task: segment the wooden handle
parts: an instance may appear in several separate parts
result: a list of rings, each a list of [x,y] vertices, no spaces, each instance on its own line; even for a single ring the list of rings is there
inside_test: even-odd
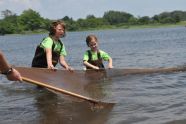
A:
[[[44,83],[37,81],[24,77],[22,77],[23,80],[30,83],[42,86],[56,91],[63,93],[67,95],[70,95],[81,99],[89,101],[93,103],[98,103],[102,102],[94,99],[92,99],[88,97],[87,97],[77,94],[64,90],[56,87],[54,87],[50,85],[48,85]]]

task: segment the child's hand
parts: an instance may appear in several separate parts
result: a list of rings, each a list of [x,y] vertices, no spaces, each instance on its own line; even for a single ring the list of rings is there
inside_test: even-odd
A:
[[[71,67],[69,66],[65,69],[71,72],[73,72],[75,70]]]
[[[95,66],[93,69],[99,70],[99,67]]]
[[[111,69],[114,67],[112,65],[108,65],[108,68]]]
[[[55,70],[56,68],[51,64],[52,65],[48,65],[48,69],[50,69]]]

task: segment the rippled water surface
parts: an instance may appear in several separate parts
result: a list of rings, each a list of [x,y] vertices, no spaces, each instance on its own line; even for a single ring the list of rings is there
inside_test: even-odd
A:
[[[8,124],[12,123],[17,124],[81,124],[186,124],[186,76],[185,72],[175,72],[173,73],[138,74],[113,77],[114,78],[102,82],[102,85],[100,91],[107,95],[110,101],[116,103],[113,107],[109,107],[99,110],[92,110],[90,103],[76,99],[60,94],[56,94],[47,90],[39,90],[33,85],[25,83],[20,83],[7,81],[3,76],[0,76],[0,123],[4,124]],[[62,39],[66,47],[68,54],[66,59],[70,65],[76,69],[83,69],[82,60],[84,51],[87,49],[85,39],[88,34],[96,34],[99,40],[100,48],[101,49],[109,53],[113,59],[113,64],[115,68],[148,68],[171,67],[184,66],[186,59],[186,27],[177,27],[175,28],[167,28],[127,30],[110,30],[100,31],[78,32],[68,32],[66,37]],[[0,48],[5,54],[9,62],[14,65],[30,67],[31,62],[33,57],[36,45],[40,42],[43,37],[47,36],[47,34],[43,34],[41,35],[14,35],[0,36]]]

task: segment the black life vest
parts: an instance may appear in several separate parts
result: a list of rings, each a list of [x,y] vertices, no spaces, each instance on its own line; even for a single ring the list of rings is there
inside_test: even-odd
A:
[[[40,45],[37,46],[36,49],[34,57],[32,61],[32,67],[46,68],[48,67],[47,62],[46,53],[44,49],[45,48],[39,47],[41,46],[41,42]],[[61,46],[60,51],[54,51],[55,45],[53,40],[52,51],[52,63],[55,67],[56,66],[59,60],[60,54],[61,49],[62,51],[63,45],[62,43],[59,39],[58,43],[59,41]]]
[[[98,50],[97,55],[98,59],[96,60],[92,60],[92,55],[90,50],[87,50],[89,58],[88,61],[89,63],[100,68],[101,69],[103,69],[104,68],[103,61],[101,57],[100,53]],[[85,68],[90,69],[91,69],[93,68],[87,67]]]

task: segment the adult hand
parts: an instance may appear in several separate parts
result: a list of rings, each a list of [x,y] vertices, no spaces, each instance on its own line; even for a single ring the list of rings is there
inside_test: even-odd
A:
[[[7,75],[7,79],[13,81],[22,81],[22,79],[21,75],[16,69],[12,68],[12,72],[11,73]]]

